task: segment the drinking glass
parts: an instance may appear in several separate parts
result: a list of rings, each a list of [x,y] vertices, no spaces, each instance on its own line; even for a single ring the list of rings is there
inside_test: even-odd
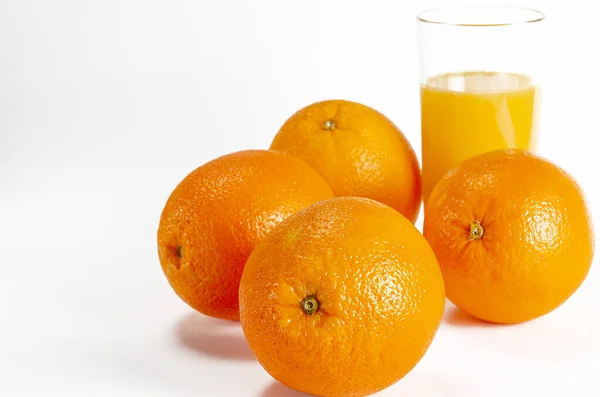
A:
[[[520,148],[534,151],[536,147],[536,127],[538,116],[542,59],[543,22],[545,18],[541,12],[531,9],[502,6],[449,6],[422,12],[418,16],[418,37],[421,95],[421,115],[423,198],[426,200],[437,182],[445,173],[462,161],[478,154],[503,148]]]

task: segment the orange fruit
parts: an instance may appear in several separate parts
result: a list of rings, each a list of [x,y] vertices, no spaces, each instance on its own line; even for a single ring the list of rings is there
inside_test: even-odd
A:
[[[319,396],[357,397],[374,393],[396,382],[412,369],[426,352],[440,324],[445,302],[443,280],[434,254],[427,242],[410,221],[390,207],[370,199],[347,197],[319,202],[289,217],[260,242],[247,261],[240,285],[240,314],[242,327],[250,347],[263,367],[276,379],[291,388]]]
[[[295,212],[315,202],[332,197],[333,193],[322,177],[305,163],[289,155],[272,151],[252,150],[233,153],[220,157],[201,166],[192,172],[174,189],[163,210],[158,231],[158,252],[162,268],[172,288],[191,307],[204,314],[224,319],[239,320],[238,297],[238,287],[244,265],[255,245],[277,224]]]
[[[501,150],[484,154],[468,159],[446,174],[435,187],[425,206],[424,234],[436,254],[444,277],[447,297],[456,305],[471,315],[490,322],[503,323],[516,323],[530,320],[548,313],[562,304],[576,291],[588,273],[594,253],[594,239],[591,221],[582,192],[574,180],[557,166],[531,153],[518,150]]]
[[[414,223],[418,217],[421,201],[421,178],[419,165],[414,151],[402,132],[386,117],[370,107],[354,102],[339,100],[328,100],[310,105],[297,112],[285,122],[271,144],[271,149],[289,153],[305,161],[319,172],[330,185],[336,196],[353,196],[370,198],[388,205],[397,210]]]

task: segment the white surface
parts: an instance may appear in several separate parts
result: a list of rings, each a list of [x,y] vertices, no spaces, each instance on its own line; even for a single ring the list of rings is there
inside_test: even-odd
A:
[[[334,97],[360,101],[385,113],[402,128],[419,153],[419,116],[414,15],[423,8],[445,3],[386,1],[365,2],[263,1],[80,1],[0,1],[0,396],[202,396],[285,397],[301,395],[275,383],[251,356],[237,324],[220,322],[193,313],[173,294],[160,269],[155,248],[155,235],[161,209],[175,184],[192,169],[218,155],[246,148],[265,148],[283,121],[299,108],[314,101]],[[519,326],[497,327],[473,323],[449,306],[447,316],[425,358],[405,379],[379,395],[421,397],[600,396],[600,272],[597,259],[587,280],[570,301],[546,317]],[[584,1],[539,1],[526,3],[544,10],[549,17],[550,60],[547,67],[540,152],[572,173],[586,191],[597,226],[600,209],[600,189],[598,183],[598,74],[597,39],[600,35],[597,14],[587,9]]]

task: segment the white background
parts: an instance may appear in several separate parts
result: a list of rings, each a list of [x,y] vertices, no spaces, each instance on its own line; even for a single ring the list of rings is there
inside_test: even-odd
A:
[[[156,231],[161,210],[173,187],[192,169],[219,155],[247,148],[266,148],[282,123],[296,110],[319,99],[338,98],[360,101],[383,112],[401,128],[420,154],[415,15],[420,10],[450,2],[370,1],[183,1],[1,0],[0,7],[0,396],[201,396],[298,397],[302,395],[274,382],[252,357],[237,324],[209,319],[193,312],[174,295],[162,273],[156,254]],[[585,284],[564,306],[544,318],[517,326],[492,326],[474,322],[449,305],[436,339],[423,360],[406,378],[379,395],[406,397],[600,396],[600,272],[597,259]],[[549,60],[546,70],[539,151],[575,176],[586,193],[597,225],[600,212],[599,167],[597,137],[599,133],[598,14],[589,8],[595,1],[537,1],[520,4],[544,10],[548,17]]]

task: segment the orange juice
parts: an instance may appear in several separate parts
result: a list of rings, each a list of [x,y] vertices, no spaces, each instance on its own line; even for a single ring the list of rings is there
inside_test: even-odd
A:
[[[526,75],[489,72],[463,72],[440,75],[429,79],[421,88],[423,187],[423,196],[425,201],[438,180],[449,170],[465,159],[481,153],[503,148],[533,149],[535,134],[535,103],[537,89]]]

